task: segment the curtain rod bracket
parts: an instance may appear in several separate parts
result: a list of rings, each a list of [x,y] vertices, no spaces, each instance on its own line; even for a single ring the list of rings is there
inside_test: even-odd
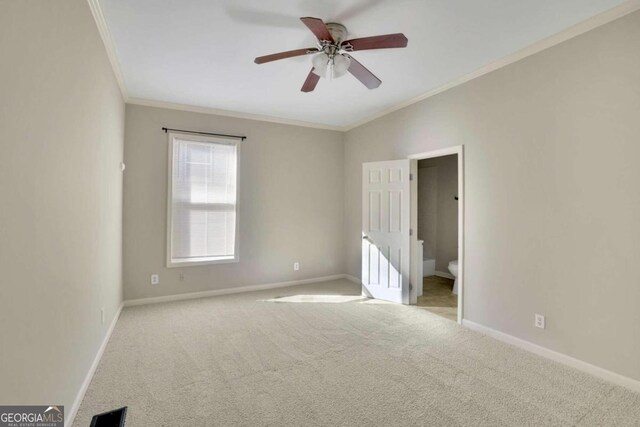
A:
[[[206,132],[195,131],[176,129],[162,127],[162,130],[166,133],[168,133],[168,131],[173,131],[185,133],[195,134],[206,135],[223,137],[241,139],[239,140],[243,141],[248,137],[244,136],[222,134]]]

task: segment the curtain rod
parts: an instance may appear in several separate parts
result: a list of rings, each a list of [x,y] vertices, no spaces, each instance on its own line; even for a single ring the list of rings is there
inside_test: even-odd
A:
[[[244,136],[232,135],[205,132],[175,129],[163,127],[162,130],[166,133],[169,131],[173,131],[186,133],[197,134],[215,136],[240,139],[243,141],[248,137]]]

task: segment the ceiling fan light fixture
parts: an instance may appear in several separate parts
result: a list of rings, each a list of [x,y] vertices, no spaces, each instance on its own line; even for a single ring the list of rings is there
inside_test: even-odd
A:
[[[313,73],[320,77],[324,77],[327,75],[327,71],[329,66],[330,59],[326,53],[322,52],[314,56],[312,60],[313,69]]]
[[[351,62],[350,58],[348,56],[341,54],[337,54],[332,57],[323,52],[314,56],[312,60],[313,70],[312,72],[320,77],[331,79],[338,78],[346,74],[350,66]]]
[[[350,58],[342,54],[338,54],[333,58],[333,62],[332,77],[337,78],[342,76],[346,74],[351,64]]]

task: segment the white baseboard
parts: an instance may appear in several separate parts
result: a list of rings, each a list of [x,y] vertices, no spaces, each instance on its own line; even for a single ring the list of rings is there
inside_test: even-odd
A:
[[[435,271],[435,276],[446,278],[453,280],[455,280],[455,276],[447,272],[437,271]]]
[[[248,292],[274,289],[298,285],[308,284],[347,278],[345,274],[332,275],[314,278],[291,281],[263,284],[213,290],[197,292],[178,294],[163,296],[129,300],[124,301],[124,306],[133,306],[150,304],[164,302],[184,300],[215,296],[225,295]]]
[[[362,283],[360,279],[354,276],[348,274],[344,274],[344,278],[350,281],[359,285],[363,284]]]
[[[124,303],[121,303],[106,333],[101,345],[83,382],[69,413],[65,415],[65,426],[68,427],[72,426],[73,422],[87,390],[89,386],[103,354],[123,308]]]
[[[579,370],[615,384],[621,386],[625,387],[640,393],[640,381],[627,377],[569,356],[513,336],[490,328],[466,319],[462,319],[462,324],[469,329],[476,331],[501,341],[512,345]]]

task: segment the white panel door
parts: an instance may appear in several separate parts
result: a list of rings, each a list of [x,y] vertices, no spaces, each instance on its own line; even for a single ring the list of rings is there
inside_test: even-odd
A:
[[[362,277],[363,295],[370,297],[405,304],[409,304],[410,254],[410,160],[403,160],[363,163]]]

